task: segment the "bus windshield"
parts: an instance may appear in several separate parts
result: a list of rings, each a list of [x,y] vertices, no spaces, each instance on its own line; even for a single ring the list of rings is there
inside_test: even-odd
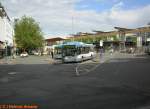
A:
[[[89,53],[91,48],[89,47],[77,47],[73,45],[65,45],[63,49],[63,56],[76,56],[77,55]]]
[[[75,56],[76,55],[76,51],[77,51],[75,46],[73,45],[64,45],[63,50],[63,56]]]
[[[54,52],[54,54],[61,54],[62,53],[62,49],[59,47],[55,47]]]

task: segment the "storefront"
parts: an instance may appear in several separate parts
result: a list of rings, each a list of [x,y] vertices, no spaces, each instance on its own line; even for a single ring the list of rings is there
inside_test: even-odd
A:
[[[0,41],[0,58],[3,58],[4,56],[4,52],[5,48],[3,42]]]

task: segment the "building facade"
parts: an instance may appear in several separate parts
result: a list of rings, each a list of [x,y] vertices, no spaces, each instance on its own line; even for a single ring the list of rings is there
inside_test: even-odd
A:
[[[50,46],[58,44],[62,44],[65,39],[60,37],[57,37],[53,38],[45,39],[46,46]]]
[[[10,55],[13,48],[13,41],[14,31],[12,23],[3,6],[0,5],[0,57],[3,57],[6,53],[7,51],[7,55]]]

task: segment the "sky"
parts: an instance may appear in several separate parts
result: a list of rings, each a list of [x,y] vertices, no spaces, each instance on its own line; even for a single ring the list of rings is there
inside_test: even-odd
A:
[[[139,27],[146,26],[149,21],[150,23],[150,0],[1,0],[2,3],[5,8],[6,11],[11,19],[20,18],[24,15],[32,17],[39,23],[41,27],[45,37],[60,36],[66,36],[79,32],[92,32],[93,30],[106,31],[110,31],[114,30],[114,27],[117,26],[128,28],[135,28]]]

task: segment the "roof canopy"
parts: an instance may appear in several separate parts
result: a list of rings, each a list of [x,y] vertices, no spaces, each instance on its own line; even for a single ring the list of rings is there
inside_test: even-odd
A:
[[[134,29],[130,29],[118,27],[113,27],[119,31],[129,31]]]
[[[58,37],[54,38],[46,39],[45,41],[53,42],[57,41],[66,40],[63,38]]]

